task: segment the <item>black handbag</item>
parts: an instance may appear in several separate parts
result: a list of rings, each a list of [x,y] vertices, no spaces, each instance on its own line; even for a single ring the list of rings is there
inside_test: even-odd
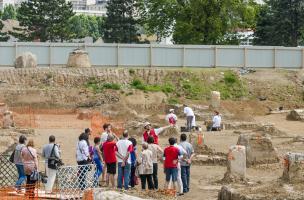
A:
[[[61,166],[65,165],[64,164],[61,159],[56,156],[54,152],[55,145],[56,146],[57,146],[55,143],[54,145],[51,152],[50,157],[48,159],[48,168],[56,170]]]
[[[9,161],[12,163],[14,163],[14,161],[15,149],[10,156],[9,159]]]

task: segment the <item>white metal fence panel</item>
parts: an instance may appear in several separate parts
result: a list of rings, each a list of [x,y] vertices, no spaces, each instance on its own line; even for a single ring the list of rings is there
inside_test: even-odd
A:
[[[184,45],[159,45],[155,44],[151,45],[143,44],[94,44],[72,43],[6,43],[2,42],[0,45],[0,66],[13,66],[16,57],[24,52],[29,51],[35,54],[38,60],[38,66],[64,66],[67,64],[69,53],[78,47],[88,51],[91,62],[93,66],[114,66],[125,67],[129,66],[156,67],[198,67],[202,68],[207,67],[243,67],[266,68],[304,68],[304,48],[300,47],[295,47],[291,48],[283,47],[251,46],[230,46]]]
[[[276,50],[276,60],[277,66],[275,67],[284,68],[300,68],[302,64],[302,58],[301,53],[302,55],[302,50],[300,49],[295,49],[289,48],[291,49],[280,49]]]
[[[60,198],[65,199],[81,199],[82,196],[85,190],[95,188],[98,186],[98,181],[97,183],[95,174],[96,170],[96,165],[91,164],[89,165],[85,165],[67,166],[63,166],[59,168],[57,173],[58,181],[59,188]]]
[[[203,66],[208,67],[212,67],[216,64],[214,63],[215,55],[215,48],[209,47],[203,48],[199,48],[194,47],[190,48],[185,48],[185,61],[184,66],[195,67],[201,67]]]
[[[244,49],[242,48],[224,47],[222,48],[218,48],[217,51],[217,60],[218,58],[217,66],[226,67],[243,67],[244,65]]]
[[[183,48],[177,47],[177,46],[173,48],[171,47],[159,47],[154,46],[153,48],[152,55],[152,61],[153,61],[152,65],[155,66],[174,67],[179,66],[183,66]]]
[[[88,51],[90,59],[92,65],[97,66],[117,66],[117,47],[115,46],[87,46],[86,49]]]
[[[247,52],[247,67],[266,68],[270,68],[275,66],[274,63],[274,50],[272,49],[248,49]]]

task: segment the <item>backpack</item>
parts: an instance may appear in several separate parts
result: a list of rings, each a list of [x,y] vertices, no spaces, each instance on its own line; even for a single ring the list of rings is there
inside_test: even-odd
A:
[[[176,121],[172,115],[169,119],[169,123],[171,124],[175,124],[176,122]]]

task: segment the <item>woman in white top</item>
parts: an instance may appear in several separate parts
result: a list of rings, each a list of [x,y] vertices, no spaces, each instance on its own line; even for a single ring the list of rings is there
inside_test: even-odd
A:
[[[79,187],[81,190],[85,190],[86,188],[86,179],[87,173],[89,169],[89,166],[86,166],[92,163],[90,157],[89,151],[89,147],[87,142],[88,138],[88,134],[84,133],[82,133],[79,137],[79,141],[77,144],[76,153],[76,157],[77,163],[79,166],[78,170],[80,171],[78,172],[79,176],[78,179]]]
[[[211,131],[221,131],[221,120],[222,120],[219,112],[218,111],[214,111],[215,114],[212,121],[213,122],[212,126]]]

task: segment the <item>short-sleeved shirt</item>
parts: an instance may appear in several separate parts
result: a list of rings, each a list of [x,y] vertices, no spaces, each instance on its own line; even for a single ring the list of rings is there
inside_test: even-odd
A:
[[[184,110],[184,114],[185,112],[186,116],[194,116],[194,114],[193,110],[189,107],[185,107]]]
[[[213,126],[211,127],[216,128],[222,127],[221,126],[221,116],[219,115],[215,115],[213,118]]]
[[[112,141],[113,142],[110,142],[106,141],[103,145],[103,151],[105,163],[116,163],[117,161],[116,156],[116,152],[117,148],[116,147],[116,143]]]
[[[191,156],[194,152],[193,146],[188,142],[186,141],[182,142],[178,145],[183,148],[186,153],[186,154],[183,155],[188,159],[190,159]],[[181,160],[180,164],[182,165],[180,166],[188,166],[190,165],[186,162]]]
[[[53,143],[52,143],[45,145],[43,148],[42,153],[42,157],[45,158],[46,163],[48,159],[51,155],[51,154],[53,147],[54,147],[54,149],[53,156],[57,156],[55,157],[60,158],[60,153],[59,148],[58,146]],[[55,147],[54,146],[55,145]]]
[[[24,144],[18,144],[15,149],[14,158],[14,163],[19,165],[23,165],[22,156],[21,158],[21,153],[22,149],[26,147]]]
[[[166,168],[177,168],[178,162],[173,162],[176,161],[177,161],[180,154],[181,154],[179,149],[177,147],[173,146],[168,146],[170,147],[166,147],[164,151],[164,159],[165,157],[164,166]]]
[[[148,144],[148,149],[151,150],[152,154],[152,157],[153,163],[158,163],[158,157],[159,149],[158,151],[159,147],[157,144]]]
[[[127,139],[123,139],[119,140],[116,144],[116,145],[118,153],[122,155],[124,157],[126,156],[129,151],[130,154],[133,150],[133,147],[132,142]],[[131,156],[129,155],[127,162],[127,163],[131,164]],[[119,162],[123,162],[123,160],[119,157],[117,157],[117,161]]]

